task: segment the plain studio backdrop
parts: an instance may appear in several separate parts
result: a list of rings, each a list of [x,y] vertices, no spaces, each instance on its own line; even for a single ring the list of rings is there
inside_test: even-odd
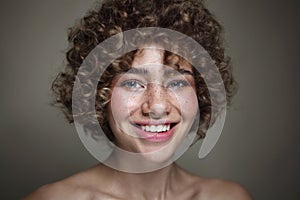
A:
[[[226,47],[232,58],[235,76],[239,84],[239,91],[233,102],[233,107],[228,111],[224,129],[219,141],[209,156],[201,160],[196,156],[200,145],[195,145],[177,162],[183,167],[192,172],[205,177],[233,180],[244,185],[257,200],[300,199],[299,181],[300,177],[299,112],[299,67],[300,22],[299,1],[291,0],[284,1],[262,0],[207,0],[208,7],[217,17],[225,29]],[[76,19],[81,18],[94,4],[94,0],[28,0],[24,1],[10,0],[2,0],[0,4],[0,50],[1,62],[0,85],[1,89],[0,108],[0,131],[1,135],[0,146],[0,174],[1,188],[0,199],[10,200],[19,199],[44,184],[57,181],[98,163],[87,151],[81,143],[73,125],[68,124],[61,111],[50,105],[51,94],[50,89],[51,83],[64,62],[64,53],[68,46],[67,39],[67,29],[73,25]]]

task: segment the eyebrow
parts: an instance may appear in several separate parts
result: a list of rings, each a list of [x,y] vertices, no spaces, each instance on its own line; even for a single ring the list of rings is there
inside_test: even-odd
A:
[[[183,75],[189,75],[193,77],[194,77],[194,73],[189,70],[183,69],[177,69],[179,70],[173,69],[166,69],[168,70],[164,70],[164,77],[177,76],[180,74]],[[150,73],[148,69],[144,68],[132,68],[125,73],[134,74],[145,76],[148,76]]]
[[[190,70],[180,69],[176,70],[170,69],[166,70],[165,69],[164,75],[166,76],[173,75],[177,75],[178,73],[184,75],[189,75],[193,76],[194,75],[193,72],[189,71]]]
[[[177,70],[173,69],[168,69],[164,71],[164,76],[177,75],[179,74],[177,73],[184,75],[189,75],[193,76],[194,75],[193,72],[189,71],[190,70],[180,69]],[[149,69],[143,68],[132,68],[125,73],[127,73],[131,74],[146,75],[147,75],[151,73],[147,70]]]
[[[148,75],[149,73],[149,71],[147,69],[143,68],[131,68],[131,69],[126,72],[126,73],[135,74],[144,75]]]

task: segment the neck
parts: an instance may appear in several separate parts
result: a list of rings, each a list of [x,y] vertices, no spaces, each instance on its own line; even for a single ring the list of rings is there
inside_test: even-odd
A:
[[[141,173],[127,173],[115,170],[111,168],[106,167],[106,171],[111,174],[111,181],[113,186],[118,192],[122,196],[126,196],[130,195],[130,199],[154,199],[158,198],[165,199],[168,193],[172,192],[172,188],[176,179],[177,179],[176,175],[178,168],[175,163],[153,172]]]

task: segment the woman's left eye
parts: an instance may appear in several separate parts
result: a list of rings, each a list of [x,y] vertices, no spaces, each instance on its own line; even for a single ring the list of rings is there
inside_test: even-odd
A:
[[[175,81],[171,81],[167,86],[169,88],[180,88],[184,87],[189,86],[189,83],[187,81],[183,80],[173,80]]]

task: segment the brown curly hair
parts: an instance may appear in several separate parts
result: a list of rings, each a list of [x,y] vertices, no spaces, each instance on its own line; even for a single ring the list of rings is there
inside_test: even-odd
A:
[[[230,63],[230,58],[224,54],[224,49],[222,45],[222,27],[215,19],[213,15],[206,9],[202,0],[105,0],[94,10],[89,11],[85,17],[76,25],[70,29],[68,40],[71,48],[67,51],[66,56],[68,62],[64,71],[58,74],[52,85],[52,89],[56,98],[55,102],[62,106],[65,114],[70,123],[74,121],[72,113],[72,92],[76,74],[83,61],[94,48],[100,43],[106,39],[118,33],[132,29],[146,27],[159,27],[174,30],[182,33],[192,38],[200,44],[209,54],[220,73],[225,87],[227,103],[229,103],[236,90],[236,85],[232,73],[232,69]],[[128,53],[114,61],[103,74],[99,82],[97,90],[95,107],[97,115],[98,123],[100,123],[108,138],[113,141],[114,137],[109,127],[106,116],[106,106],[109,101],[110,91],[110,86],[113,78],[118,74],[129,70],[132,62],[138,50]],[[199,139],[204,137],[210,121],[212,120],[211,111],[211,101],[208,89],[201,75],[194,70],[197,93],[200,111],[200,127],[198,131]],[[178,66],[184,59],[170,52],[165,51],[165,64]],[[92,135],[96,140],[98,135]],[[174,55],[178,59],[174,59]],[[174,60],[177,60],[174,64]]]

